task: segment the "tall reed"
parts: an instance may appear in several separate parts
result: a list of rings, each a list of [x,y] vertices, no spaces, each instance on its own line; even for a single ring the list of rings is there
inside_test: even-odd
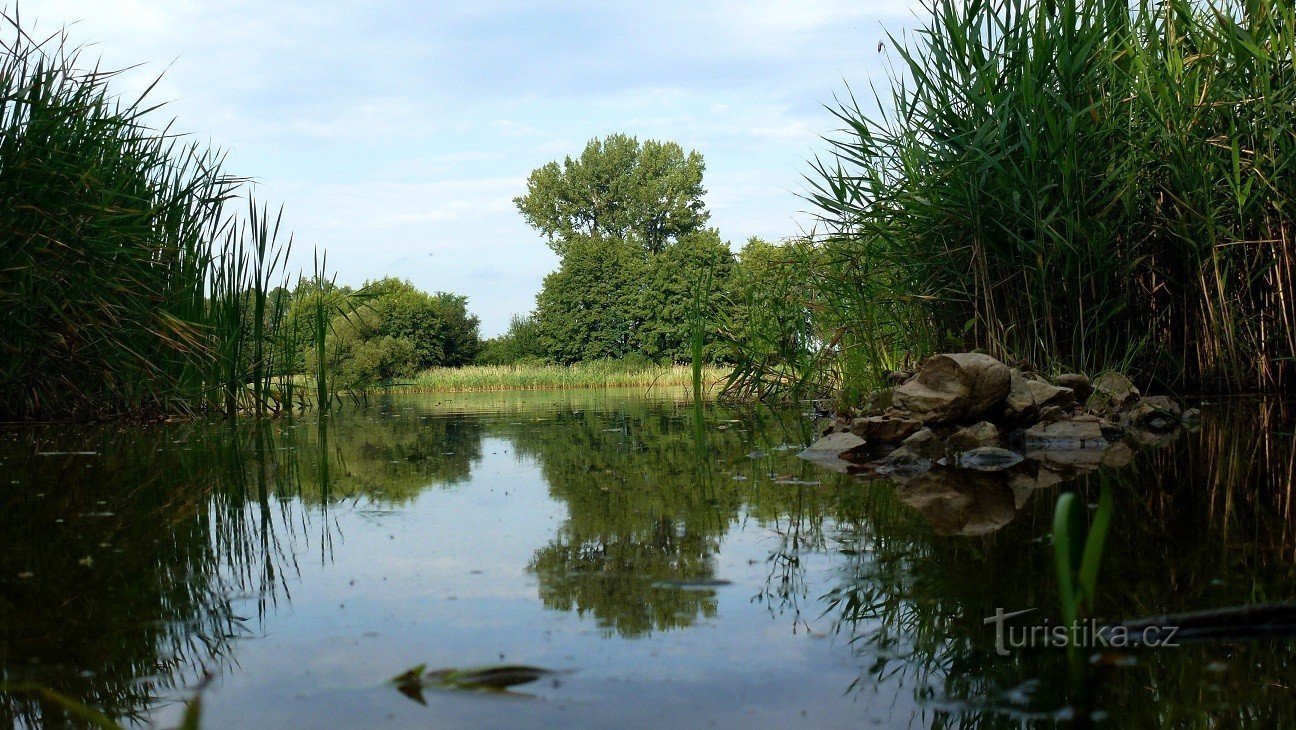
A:
[[[279,409],[290,360],[280,327],[285,306],[285,260],[290,244],[280,240],[280,218],[248,199],[245,217],[235,208],[244,180],[221,171],[225,155],[151,124],[157,108],[144,95],[130,102],[108,88],[117,74],[83,62],[81,51],[62,34],[35,38],[12,16],[0,13],[0,231],[0,308],[5,314],[5,336],[0,347],[0,419],[138,417],[215,411],[264,413]]]
[[[817,287],[829,313],[820,319],[826,340],[840,343],[832,366],[844,371],[852,355],[883,366],[940,349],[973,347],[1059,369],[1129,368],[1161,387],[1220,391],[1289,390],[1296,385],[1296,245],[1292,240],[1292,169],[1296,162],[1296,68],[1296,12],[1290,4],[1247,0],[1136,2],[1124,0],[930,0],[930,18],[913,36],[889,39],[896,58],[888,96],[875,97],[880,112],[870,113],[849,94],[832,109],[843,126],[810,178],[822,233],[816,238],[823,264]]]

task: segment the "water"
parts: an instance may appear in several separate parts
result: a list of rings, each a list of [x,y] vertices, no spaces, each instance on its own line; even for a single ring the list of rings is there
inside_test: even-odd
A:
[[[1117,504],[1098,600],[1104,616],[1123,618],[1294,598],[1293,411],[1283,404],[1233,401],[1206,406],[1203,428],[1137,454],[1132,463],[1023,493],[995,483],[954,483],[926,493],[837,474],[794,457],[812,435],[802,415],[709,408],[700,424],[688,405],[629,392],[398,398],[338,414],[322,429],[313,418],[262,424],[7,428],[0,437],[0,677],[40,683],[127,721],[174,726],[205,673],[204,719],[206,727],[595,726],[745,727],[784,724],[819,727],[1049,724],[1071,714],[1065,654],[1052,648],[995,653],[993,630],[982,622],[998,608],[1057,616],[1049,533],[1054,499],[1061,489],[1076,489],[1091,502],[1106,479]],[[1288,641],[1200,643],[1179,648],[1095,655],[1084,687],[1100,720],[1131,726],[1206,724],[1271,726],[1296,718],[1296,670]],[[440,668],[522,663],[559,671],[504,694],[428,688],[422,705],[397,691],[387,679],[417,664]],[[23,726],[61,711],[29,693],[0,694],[0,718]]]

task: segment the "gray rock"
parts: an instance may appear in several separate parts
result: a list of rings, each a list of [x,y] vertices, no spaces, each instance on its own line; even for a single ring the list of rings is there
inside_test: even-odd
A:
[[[911,452],[927,458],[936,458],[943,454],[945,450],[944,445],[931,429],[924,427],[919,430],[904,440],[901,445]]]
[[[876,471],[880,474],[901,477],[913,476],[929,471],[932,466],[931,460],[913,452],[902,446],[892,451],[889,455],[879,461]]]
[[[1125,424],[1153,431],[1160,432],[1171,430],[1179,425],[1181,421],[1181,410],[1178,404],[1164,396],[1148,396],[1137,401],[1121,414],[1121,421]]]
[[[1046,408],[1065,408],[1074,405],[1076,401],[1075,392],[1071,389],[1050,384],[1041,380],[1028,378],[1013,369],[1010,380],[1010,390],[1004,401],[1004,417],[1020,423],[1033,420]]]
[[[899,413],[928,424],[950,423],[980,415],[999,403],[1009,392],[1011,375],[1008,367],[994,358],[980,353],[937,354],[924,361],[915,376],[894,389],[892,405]]]
[[[985,446],[968,450],[958,455],[957,465],[961,468],[988,472],[1001,471],[1015,466],[1023,461],[1024,457],[1016,452],[1003,448],[991,446]]]

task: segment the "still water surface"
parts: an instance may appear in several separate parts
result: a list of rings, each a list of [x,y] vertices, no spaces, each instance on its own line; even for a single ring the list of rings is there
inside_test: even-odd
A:
[[[1235,400],[1206,406],[1204,428],[1138,454],[1131,464],[1033,490],[981,483],[943,484],[918,497],[883,481],[865,482],[796,459],[812,430],[804,415],[708,407],[701,423],[686,404],[667,397],[611,391],[390,398],[327,419],[134,427],[29,427],[0,430],[0,679],[42,683],[129,722],[174,726],[204,673],[214,676],[202,696],[207,727],[695,727],[923,727],[1044,725],[1069,716],[1065,656],[1051,649],[996,655],[986,618],[1000,608],[1057,616],[1049,535],[1053,503],[1060,490],[1075,489],[1092,501],[1104,479],[1115,489],[1116,510],[1098,602],[1105,616],[1121,618],[1296,598],[1293,410],[1285,404]],[[1206,724],[1273,726],[1296,720],[1296,672],[1289,642],[1203,644],[1095,658],[1090,684],[1098,719],[1119,725]],[[431,689],[419,705],[385,680],[419,663],[435,668],[525,663],[562,672],[502,694]],[[25,694],[0,694],[0,720],[27,726],[59,717],[58,710]]]

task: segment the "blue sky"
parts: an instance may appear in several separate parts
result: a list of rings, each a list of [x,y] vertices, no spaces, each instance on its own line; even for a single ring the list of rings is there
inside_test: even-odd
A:
[[[797,192],[832,118],[821,106],[849,84],[860,91],[883,76],[887,57],[876,48],[887,31],[898,33],[916,22],[912,0],[781,2],[564,2],[364,3],[95,0],[23,0],[22,16],[47,32],[71,22],[70,34],[112,68],[145,63],[122,79],[119,88],[129,94],[166,72],[155,94],[181,129],[228,150],[230,171],[256,178],[258,197],[285,206],[285,224],[296,233],[297,266],[309,266],[311,248],[325,249],[340,281],[354,284],[389,273],[411,279],[419,288],[466,293],[488,336],[504,330],[511,314],[529,311],[544,276],[558,264],[540,236],[526,227],[512,204],[531,169],[580,150],[589,138],[617,132],[674,141],[704,154],[711,221],[736,248],[752,234],[774,239],[794,234],[809,221]]]

